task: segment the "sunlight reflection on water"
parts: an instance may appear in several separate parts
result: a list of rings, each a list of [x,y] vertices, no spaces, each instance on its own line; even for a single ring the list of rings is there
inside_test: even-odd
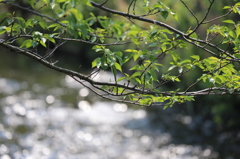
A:
[[[113,105],[113,109],[117,112],[126,112],[128,109],[127,105],[125,104],[116,103]]]
[[[34,91],[24,90],[17,95],[10,94],[4,91],[5,97],[0,99],[1,108],[0,125],[0,153],[1,159],[16,158],[23,158],[56,159],[67,158],[76,159],[80,158],[99,159],[111,158],[114,159],[152,159],[159,158],[163,159],[172,158],[178,159],[209,158],[217,158],[212,149],[208,148],[202,150],[199,146],[195,146],[180,144],[172,144],[173,138],[169,133],[165,132],[158,127],[152,127],[149,116],[144,109],[140,109],[134,110],[130,108],[125,104],[113,102],[90,102],[86,100],[81,100],[76,103],[76,108],[68,107],[66,103],[61,101],[59,95],[63,94],[63,88],[52,88],[43,92],[51,92],[51,94],[36,94],[36,90],[42,89],[36,85]],[[84,97],[90,96],[90,92],[85,88],[81,88],[75,96],[80,96],[85,99]],[[7,79],[0,80],[0,87],[6,89],[12,86]],[[179,120],[186,124],[192,121],[189,117],[178,116]],[[16,92],[20,84],[15,81],[11,92]],[[65,77],[66,82],[71,83],[71,79]],[[57,93],[58,89],[61,93]]]
[[[84,100],[80,101],[79,100],[78,107],[79,109],[84,111],[85,112],[90,112],[91,110],[91,106],[89,102],[87,101],[82,101]]]
[[[7,79],[3,78],[0,78],[0,93],[8,94],[12,94],[17,91],[21,89],[21,84],[20,84],[14,80]]]
[[[46,98],[46,102],[49,104],[50,104],[54,103],[55,99],[56,98],[52,95],[48,95]]]
[[[79,90],[79,94],[81,97],[85,97],[89,95],[89,90],[87,88],[83,88]]]

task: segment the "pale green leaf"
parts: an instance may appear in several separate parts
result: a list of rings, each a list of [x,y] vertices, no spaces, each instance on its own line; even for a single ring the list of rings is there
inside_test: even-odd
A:
[[[114,65],[116,68],[118,70],[122,72],[122,68],[121,67],[118,63],[114,63]]]
[[[227,23],[234,24],[236,23],[232,20],[225,20],[222,22]]]

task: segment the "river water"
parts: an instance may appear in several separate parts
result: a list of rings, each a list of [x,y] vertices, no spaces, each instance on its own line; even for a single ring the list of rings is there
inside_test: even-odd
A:
[[[1,159],[85,159],[201,159],[220,158],[220,153],[214,149],[214,145],[204,141],[212,137],[211,131],[206,130],[213,124],[209,121],[204,123],[200,126],[203,131],[200,133],[192,131],[196,125],[196,120],[189,116],[178,113],[174,108],[170,108],[163,111],[162,108],[156,108],[151,111],[145,108],[101,100],[79,84],[74,81],[70,78],[61,75],[53,80],[60,85],[49,85],[36,81],[33,76],[30,81],[22,80],[17,80],[7,77],[0,77],[0,153]],[[226,156],[230,159],[235,158],[230,154]]]

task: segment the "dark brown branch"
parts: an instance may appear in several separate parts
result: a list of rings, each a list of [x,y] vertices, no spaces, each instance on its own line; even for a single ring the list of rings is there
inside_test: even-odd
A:
[[[85,40],[81,39],[67,38],[63,38],[55,36],[52,38],[60,40],[69,41],[81,42],[93,45],[106,46],[119,45],[123,45],[133,43],[130,41],[120,43],[120,41],[117,41],[113,43],[104,44],[102,43],[98,43],[92,42]],[[13,40],[13,39],[16,40],[18,38],[24,37],[33,38],[33,36],[31,35],[19,35],[18,37],[14,37],[10,39]]]
[[[147,105],[143,105],[135,101],[128,101],[124,99],[121,100],[112,98],[113,97],[108,97],[104,95],[101,94],[95,90],[91,87],[85,84],[80,80],[73,76],[69,75],[71,77],[75,80],[81,84],[85,87],[89,89],[98,96],[111,101],[123,103],[132,104],[140,106],[145,106]],[[164,106],[164,104],[158,104],[158,106]],[[109,95],[108,93],[107,95]]]
[[[91,85],[112,86],[117,87],[124,88],[127,90],[133,91],[137,93],[146,94],[156,94],[146,91],[143,92],[141,89],[138,89],[134,87],[126,86],[122,84],[119,84],[107,82],[98,82],[90,79],[89,77],[77,72],[67,69],[58,66],[52,65],[54,64],[42,58],[43,57],[35,53],[29,51],[10,44],[4,43],[4,40],[0,39],[0,46],[2,46],[11,50],[15,52],[20,53],[29,57],[41,63],[51,69],[64,73],[68,75],[75,76],[91,84]],[[172,95],[167,92],[161,92],[160,94],[165,95]],[[157,93],[159,94],[159,92]]]
[[[77,72],[54,65],[50,62],[43,59],[42,58],[41,56],[33,53],[24,49],[14,46],[9,44],[3,43],[3,40],[0,40],[0,46],[6,47],[7,48],[11,50],[25,55],[31,57],[31,58],[36,60],[49,68],[68,75],[78,77],[78,78],[91,84],[92,85],[112,86],[117,87],[124,88],[127,90],[129,90],[139,94],[154,95],[161,95],[165,96],[178,95],[190,96],[197,95],[208,95],[205,93],[198,93],[198,91],[192,92],[179,92],[175,93],[165,92],[161,92],[147,91],[149,90],[144,91],[140,89],[133,87],[127,86],[120,84],[105,82],[99,82],[91,80],[90,78]],[[225,92],[225,94],[240,94],[240,92],[236,92],[232,93],[228,92]],[[210,92],[211,95],[217,95],[221,93],[215,92]]]
[[[65,41],[61,42],[59,42],[53,49],[49,49],[46,54],[42,57],[42,59],[46,59],[52,56],[57,49],[65,43],[67,42]]]

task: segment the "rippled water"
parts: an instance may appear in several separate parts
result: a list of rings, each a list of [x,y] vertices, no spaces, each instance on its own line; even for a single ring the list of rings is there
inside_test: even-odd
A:
[[[62,81],[62,87],[54,88],[47,88],[43,85],[37,84],[30,85],[25,82],[21,82],[10,79],[0,78],[0,93],[1,97],[0,102],[0,151],[1,159],[19,158],[34,159],[86,159],[169,159],[181,159],[218,158],[218,153],[214,151],[211,146],[207,146],[188,144],[183,144],[177,140],[184,140],[183,136],[191,140],[191,136],[181,135],[187,131],[186,126],[189,127],[192,121],[191,117],[172,114],[170,109],[158,115],[162,115],[162,123],[160,120],[157,125],[152,122],[153,116],[144,109],[133,109],[124,104],[104,101],[98,101],[99,99],[91,94],[87,89],[80,86],[71,79],[67,77]],[[77,94],[72,94],[76,97],[76,101],[70,102],[66,102],[60,98],[67,93],[69,93],[67,89],[73,89],[77,90]],[[175,132],[179,131],[179,137],[172,136],[173,132],[168,132],[168,126]],[[182,126],[176,124],[177,120]]]

